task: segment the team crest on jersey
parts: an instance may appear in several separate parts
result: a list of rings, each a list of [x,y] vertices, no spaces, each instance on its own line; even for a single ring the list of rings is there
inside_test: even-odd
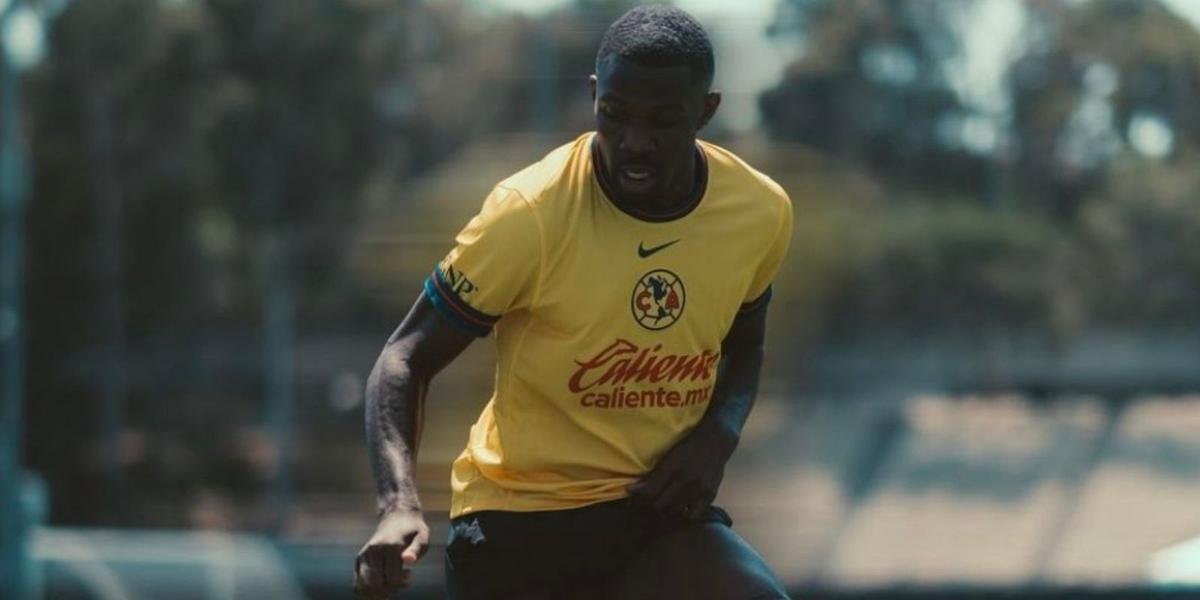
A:
[[[651,330],[660,330],[669,327],[679,319],[685,307],[686,295],[682,280],[673,272],[663,269],[657,269],[644,274],[634,286],[631,302],[631,311],[636,322],[644,328]]]

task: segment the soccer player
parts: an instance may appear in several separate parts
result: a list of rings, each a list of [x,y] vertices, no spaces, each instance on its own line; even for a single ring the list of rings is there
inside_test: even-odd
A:
[[[380,597],[406,585],[410,566],[430,544],[414,477],[424,398],[432,378],[473,340],[494,331],[498,354],[495,389],[452,468],[451,530],[444,559],[448,593],[458,599],[495,598],[787,598],[763,559],[731,529],[731,518],[712,503],[755,396],[763,353],[764,322],[773,277],[788,248],[792,222],[790,201],[779,186],[723,148],[695,139],[719,107],[721,96],[710,90],[714,68],[711,44],[699,24],[682,10],[647,5],[627,12],[606,31],[590,81],[597,127],[498,184],[425,283],[423,292],[385,346],[367,384],[366,426],[370,457],[377,481],[379,525],[356,559],[355,588],[359,595]]]

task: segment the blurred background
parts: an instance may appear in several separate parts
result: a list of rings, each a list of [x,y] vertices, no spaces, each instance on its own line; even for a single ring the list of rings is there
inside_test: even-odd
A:
[[[381,346],[419,292],[421,282],[495,182],[592,127],[587,81],[601,34],[632,2],[593,0],[0,0],[0,417],[0,598],[348,598],[354,556],[374,527],[374,497],[363,437],[363,383]],[[797,208],[792,252],[776,284],[761,395],[718,499],[798,598],[1121,597],[1200,595],[1200,543],[1200,250],[1200,14],[1200,0],[678,0],[713,36],[724,105],[704,137],[736,151],[787,188]],[[491,389],[494,343],[485,339],[437,378],[429,401],[418,477],[436,543],[415,573],[412,597],[439,597],[450,464]]]

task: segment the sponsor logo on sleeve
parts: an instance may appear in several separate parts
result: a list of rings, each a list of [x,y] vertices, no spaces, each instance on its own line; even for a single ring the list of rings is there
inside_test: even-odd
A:
[[[470,280],[462,272],[447,264],[443,266],[445,277],[450,287],[452,292],[460,297],[466,297],[479,288]]]

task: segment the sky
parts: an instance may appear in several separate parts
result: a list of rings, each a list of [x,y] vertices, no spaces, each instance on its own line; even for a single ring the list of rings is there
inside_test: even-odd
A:
[[[1195,26],[1200,27],[1200,0],[1163,0],[1172,10],[1189,21]]]

